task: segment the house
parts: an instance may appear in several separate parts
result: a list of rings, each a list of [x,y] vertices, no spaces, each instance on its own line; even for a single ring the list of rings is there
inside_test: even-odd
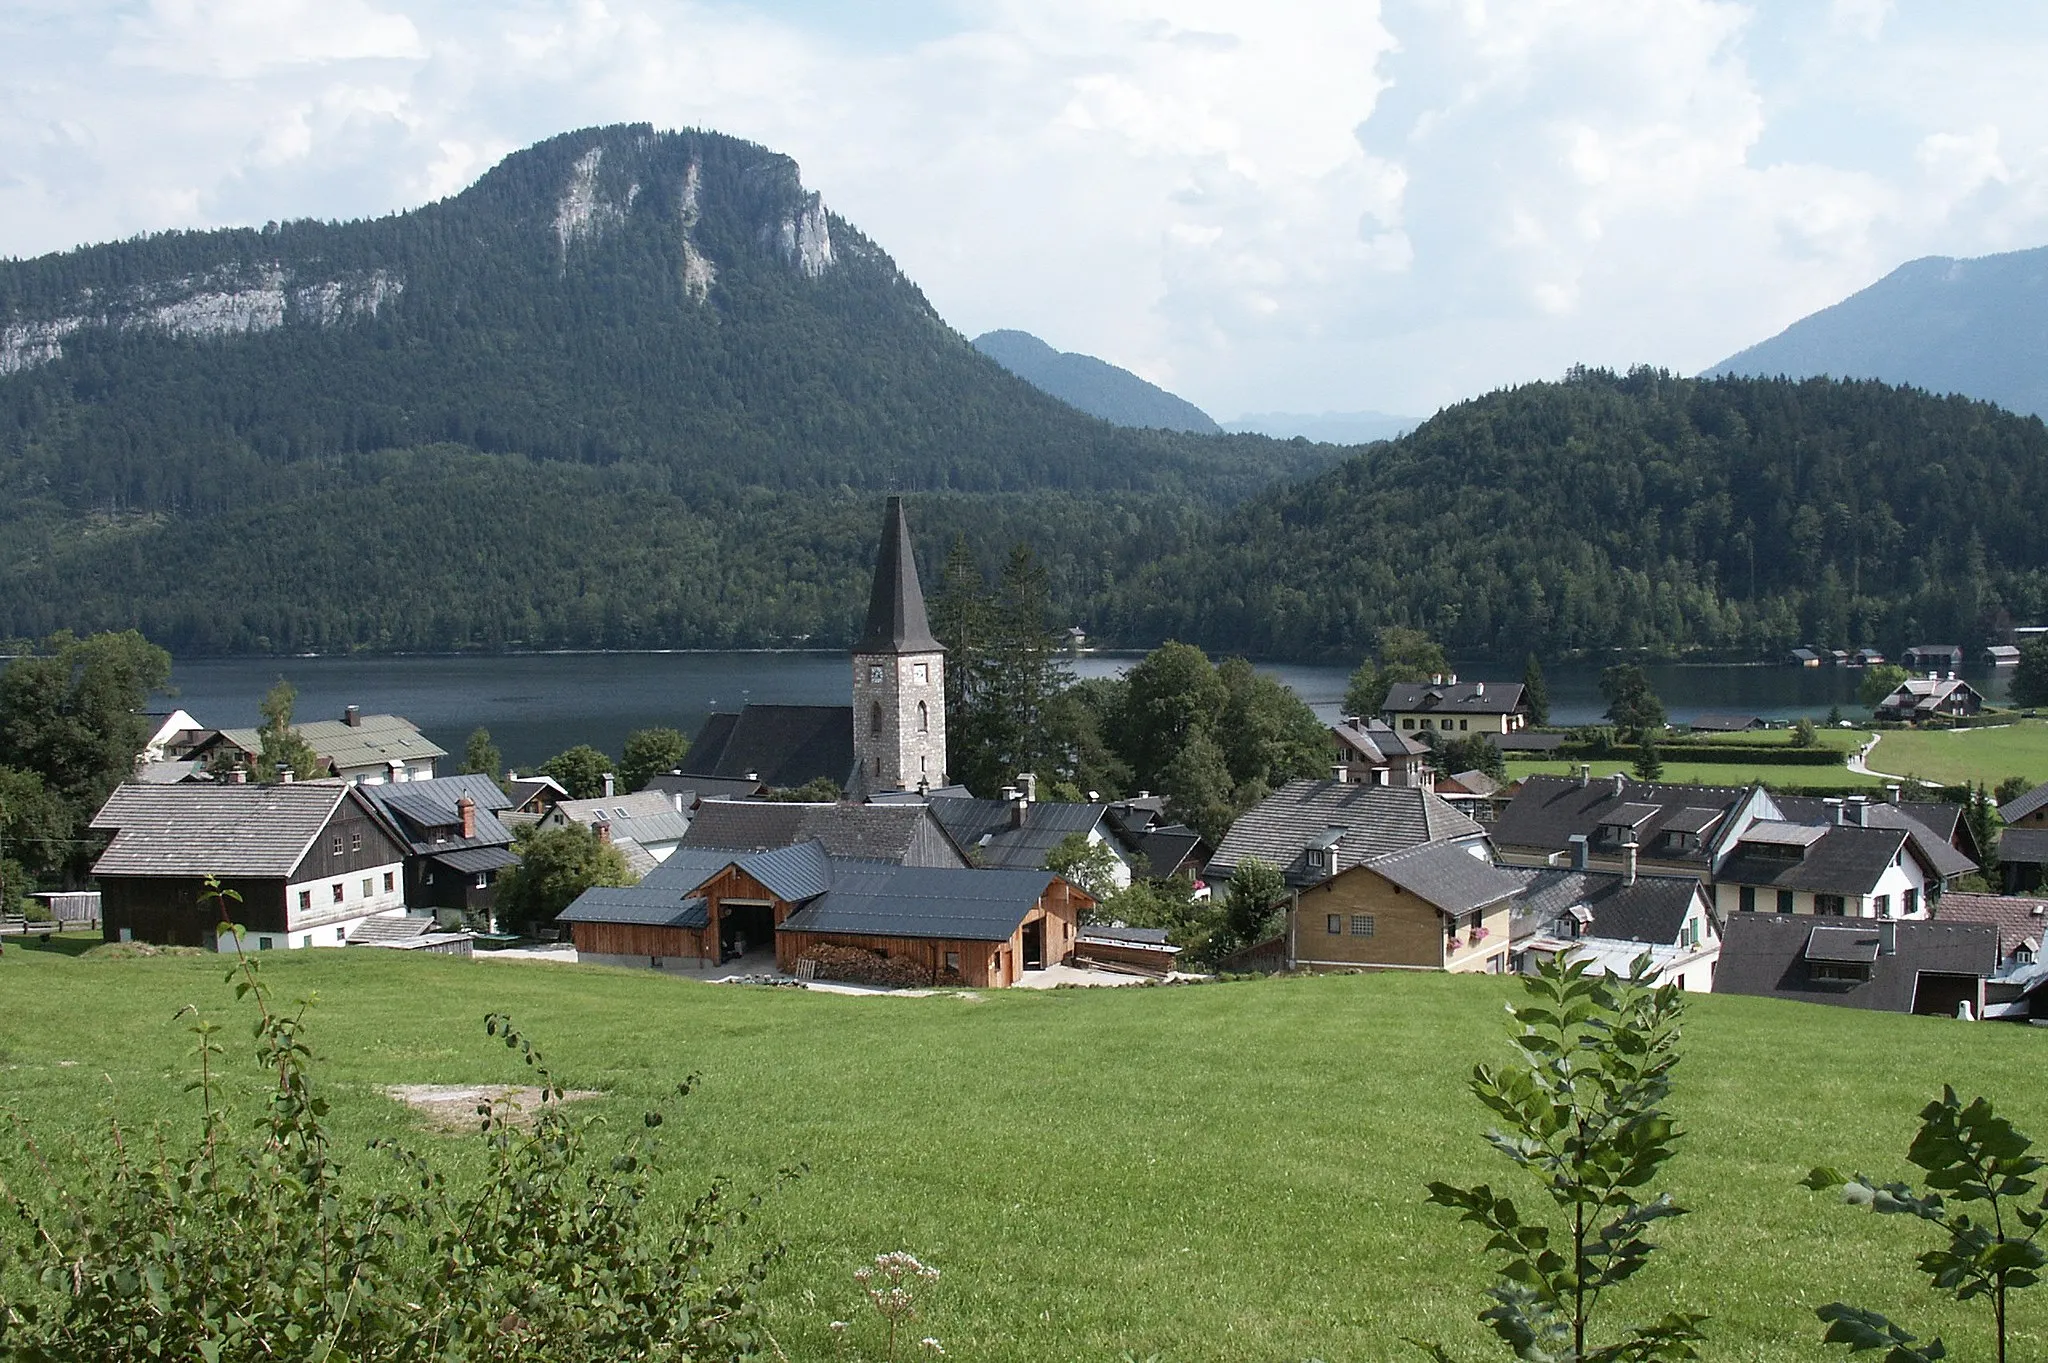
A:
[[[89,825],[112,839],[92,870],[102,892],[102,930],[106,940],[218,948],[222,908],[206,899],[209,875],[240,897],[224,911],[248,931],[243,943],[262,949],[345,945],[350,931],[369,918],[405,912],[403,876],[406,851],[365,795],[352,783],[330,779],[263,786],[234,782],[175,785],[122,784],[110,795]]]
[[[1901,664],[1910,673],[1933,673],[1945,676],[1952,676],[1962,671],[1964,651],[1958,644],[1922,644],[1907,648],[1902,655]]]
[[[1169,820],[1166,813],[1166,799],[1141,790],[1139,796],[1106,805],[1105,820],[1120,842],[1136,854],[1131,863],[1134,876],[1159,881],[1183,875],[1194,881],[1198,890],[1205,889],[1199,876],[1215,850],[1200,833],[1185,824]]]
[[[537,819],[545,814],[559,801],[568,797],[568,791],[558,782],[547,775],[533,774],[522,777],[515,771],[508,771],[503,789],[509,800],[509,808],[502,812]]]
[[[2048,899],[1963,892],[1946,895],[1941,901],[1935,918],[1942,923],[1977,923],[1990,925],[1997,933],[1996,978],[2042,962],[2048,942]]]
[[[2008,827],[1999,837],[1998,857],[2003,891],[2009,895],[2040,890],[2048,881],[2048,828],[2029,826]]]
[[[371,784],[433,779],[438,760],[448,755],[445,749],[425,738],[411,721],[392,715],[364,715],[357,706],[349,705],[340,721],[308,721],[293,725],[294,731],[326,764],[330,774],[347,781]],[[255,758],[261,749],[260,731],[254,728],[223,728],[192,749],[191,756],[205,761],[223,752],[239,756],[244,765]]]
[[[152,722],[151,733],[137,757],[138,765],[184,759],[211,732],[186,710],[178,709],[168,713],[152,713],[145,717]]]
[[[1960,805],[1945,801],[1904,801],[1898,798],[1899,787],[1888,787],[1891,798],[1881,802],[1860,797],[1806,797],[1775,795],[1771,798],[1782,819],[1794,823],[1818,825],[1839,824],[1900,829],[1911,834],[1916,852],[1936,873],[1939,884],[1928,887],[1924,901],[1931,910],[1934,900],[1963,877],[1979,871],[1981,863],[1971,853],[1977,844]]]
[[[680,797],[650,790],[623,796],[612,791],[612,777],[605,775],[606,793],[594,799],[558,801],[538,822],[539,829],[553,829],[575,824],[592,829],[602,840],[614,843],[626,857],[630,868],[641,875],[668,858],[688,832],[691,816],[680,808]]]
[[[1423,789],[1358,785],[1330,780],[1305,779],[1291,782],[1242,814],[1231,827],[1205,869],[1205,879],[1216,885],[1228,880],[1241,860],[1254,857],[1279,869],[1288,885],[1297,890],[1316,886],[1354,866],[1421,845],[1447,842],[1480,861],[1492,861],[1485,828],[1434,794]]]
[[[657,774],[649,779],[642,789],[682,797],[684,811],[694,811],[702,802],[710,800],[751,800],[766,795],[769,789],[766,783],[744,777],[729,778],[689,775],[677,771]]]
[[[1726,733],[1762,730],[1768,727],[1760,717],[1752,715],[1709,713],[1694,716],[1689,723],[1690,730],[1695,733]]]
[[[1837,648],[1825,650],[1825,655],[1830,663],[1835,666],[1844,667],[1853,665],[1853,659],[1848,650]]]
[[[1521,898],[1515,903],[1512,930],[1516,972],[1533,974],[1544,961],[1561,954],[1569,961],[1585,961],[1602,973],[1626,975],[1643,955],[1651,957],[1652,979],[1696,992],[1711,992],[1720,948],[1720,934],[1703,881],[1695,875],[1639,875],[1632,879],[1619,873],[1551,867],[1511,869],[1508,873],[1522,881]]]
[[[1573,776],[1531,775],[1489,828],[1492,841],[1505,863],[1527,866],[1565,865],[1595,870],[1655,872],[1697,876],[1711,882],[1719,855],[1743,825],[1760,817],[1777,817],[1777,809],[1761,786],[1738,787],[1634,782],[1618,773],[1595,782],[1582,764]]]
[[[1985,651],[1985,661],[1995,667],[2016,666],[2020,659],[2020,649],[2011,645],[1991,645]]]
[[[1506,734],[1525,728],[1531,716],[1521,683],[1460,682],[1454,674],[1424,683],[1396,683],[1390,688],[1381,710],[1391,727],[1404,735],[1416,732],[1465,734],[1472,732]]]
[[[432,954],[474,957],[474,934],[466,930],[443,930],[432,915],[408,914],[386,915],[363,920],[349,932],[345,945],[390,950],[418,951]]]
[[[488,775],[466,774],[393,784],[363,785],[362,791],[397,840],[405,846],[405,903],[410,910],[437,910],[436,916],[450,927],[491,921],[498,875],[519,861],[512,849],[515,834],[499,817],[512,807],[512,801]]]
[[[1431,749],[1417,738],[1405,736],[1381,720],[1347,716],[1341,723],[1331,726],[1330,734],[1340,753],[1334,779],[1353,783],[1431,788],[1436,777],[1428,762]]]
[[[702,969],[773,943],[777,968],[793,975],[822,948],[852,948],[911,965],[931,982],[1000,988],[1073,954],[1082,914],[1094,900],[1056,875],[1040,871],[996,871],[901,865],[829,856],[819,841],[737,856],[710,849],[681,849],[637,887],[589,890],[557,918],[570,928],[581,960],[664,969]]]
[[[1474,769],[1452,774],[1436,780],[1431,788],[1441,798],[1482,825],[1491,825],[1499,807],[1504,802],[1502,785],[1486,772]]]
[[[700,804],[680,846],[689,849],[720,849],[736,855],[817,841],[829,856],[906,865],[964,868],[971,863],[928,805],[913,804],[806,803],[712,800]]]
[[[1910,678],[1885,697],[1874,709],[1874,717],[1880,720],[1917,722],[1940,717],[1968,716],[1978,714],[1984,705],[1981,695],[1966,682],[1954,677],[1930,677]]]
[[[2048,782],[2034,787],[2016,798],[1998,807],[1999,820],[2009,829],[2022,827],[2048,828]]]
[[[1507,972],[1511,939],[1511,903],[1522,890],[1521,880],[1493,865],[1482,844],[1469,846],[1453,842],[1427,842],[1352,864],[1293,896],[1287,916],[1287,969],[1431,970],[1501,974]]]
[[[1787,661],[1794,665],[1812,668],[1820,667],[1824,656],[1818,651],[1809,647],[1802,646],[1791,650],[1787,656]]]
[[[749,704],[738,714],[714,713],[706,717],[678,773],[683,778],[709,777],[778,789],[794,789],[825,778],[846,791],[854,780],[853,707],[845,706]]]
[[[1940,874],[1927,860],[1909,829],[1847,825],[1832,826],[1759,819],[1745,827],[1734,845],[1714,869],[1716,903],[1727,916],[1732,892],[1735,916],[1758,914],[1861,918],[1923,918],[1940,892]]]
[[[1856,667],[1868,667],[1882,665],[1886,660],[1882,653],[1872,648],[1864,647],[1854,651],[1849,660],[1849,665]]]
[[[1724,925],[1715,992],[1952,1018],[1966,1007],[1971,1018],[1982,1016],[1986,979],[1994,972],[1997,931],[1985,924],[1889,920],[1836,925],[1825,920],[1770,914],[1732,916]]]
[[[973,865],[990,868],[1043,870],[1048,856],[1068,837],[1079,834],[1090,844],[1107,847],[1116,859],[1110,873],[1118,889],[1130,885],[1135,869],[1150,862],[1120,835],[1117,824],[1109,819],[1107,804],[1037,801],[1035,775],[1024,774],[1019,787],[1005,787],[1001,800],[931,794],[926,805]]]

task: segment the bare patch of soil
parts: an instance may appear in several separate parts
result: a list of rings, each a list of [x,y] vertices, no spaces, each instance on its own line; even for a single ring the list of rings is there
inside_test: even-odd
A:
[[[480,1127],[479,1105],[491,1100],[512,1109],[511,1117],[514,1125],[529,1125],[541,1102],[541,1091],[537,1086],[486,1085],[387,1085],[383,1093],[420,1113],[430,1128],[442,1132],[472,1132]],[[579,1101],[603,1097],[602,1092],[591,1090],[571,1090],[561,1095],[561,1101]]]

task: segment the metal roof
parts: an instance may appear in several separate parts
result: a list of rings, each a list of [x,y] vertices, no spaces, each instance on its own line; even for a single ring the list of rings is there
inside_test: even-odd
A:
[[[409,762],[447,757],[447,751],[424,737],[413,723],[394,714],[362,715],[356,725],[338,720],[308,721],[294,724],[294,731],[319,755],[341,770],[385,766],[394,760]],[[222,729],[222,736],[251,753],[260,749],[260,735],[257,729]]]
[[[979,866],[997,869],[1045,869],[1045,859],[1062,840],[1073,833],[1088,834],[1104,822],[1107,806],[1098,804],[1034,801],[1024,804],[1020,824],[1014,801],[933,796],[928,807],[954,841]]]
[[[799,902],[822,893],[832,884],[835,866],[816,840],[792,846],[753,852],[736,852],[730,849],[680,847],[643,878],[642,885],[684,892],[696,890],[729,867],[736,866],[786,902]]]
[[[192,784],[161,786],[126,783],[116,788],[91,821],[93,830],[114,833],[111,843],[95,864],[94,875],[285,877],[295,869],[353,787],[332,779],[272,785]]]
[[[831,891],[788,917],[779,930],[850,935],[911,937],[993,941],[1007,941],[1058,878],[1042,871],[957,869],[842,862],[835,866]]]
[[[707,800],[699,808],[682,845],[686,847],[721,848],[738,852],[760,850],[817,840],[830,856],[907,863],[921,857],[939,857],[937,864],[963,866],[968,863],[933,812],[922,804],[791,803],[787,802]]]
[[[557,916],[557,923],[597,923],[668,927],[701,928],[708,925],[708,907],[702,898],[686,897],[643,884],[627,887],[594,887],[584,892]]]
[[[1695,876],[1639,875],[1631,885],[1621,873],[1550,868],[1504,868],[1523,882],[1524,899],[1517,909],[1517,933],[1544,930],[1560,916],[1582,907],[1588,911],[1591,935],[1658,946],[1674,944],[1699,895],[1702,881]]]
[[[478,846],[431,852],[430,859],[456,872],[467,875],[481,873],[517,864],[520,858],[506,846]]]
[[[1464,844],[1438,843],[1426,844],[1365,862],[1364,869],[1380,876],[1453,917],[1494,905],[1522,891],[1522,880],[1494,866],[1490,860],[1472,855]]]
[[[475,773],[417,781],[363,786],[360,791],[416,854],[434,854],[465,847],[502,847],[510,845],[514,836],[498,815],[513,805],[492,779]],[[474,802],[474,837],[460,837],[461,814],[458,801],[466,796]]]
[[[1715,879],[1722,883],[1859,896],[1872,891],[1903,847],[1926,866],[1907,830],[1841,826],[1816,829],[1820,836],[1806,846],[1801,857],[1751,850],[1749,833],[1717,870]],[[1781,828],[1807,828],[1811,826],[1777,825]]]
[[[682,775],[742,779],[753,773],[763,785],[794,789],[822,776],[844,786],[853,778],[853,707],[749,704],[737,715],[715,713],[707,717],[684,762]]]
[[[901,498],[892,494],[887,500],[865,628],[853,651],[856,655],[930,653],[943,651],[931,633]]]
[[[2048,782],[2037,786],[1998,808],[1999,817],[2008,824],[2016,823],[2048,805]]]

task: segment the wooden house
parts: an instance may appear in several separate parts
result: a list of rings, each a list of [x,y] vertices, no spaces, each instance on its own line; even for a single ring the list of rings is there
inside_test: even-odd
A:
[[[102,892],[102,928],[105,939],[216,948],[223,914],[248,929],[244,944],[262,949],[345,945],[351,929],[372,916],[404,913],[404,849],[359,788],[331,779],[266,786],[231,783],[168,785],[124,784],[116,789],[92,820],[91,827],[112,837],[93,870]],[[209,875],[240,897],[225,906],[207,900]]]
[[[497,877],[519,859],[512,849],[514,833],[501,819],[513,803],[490,777],[476,773],[418,781],[365,785],[362,792],[406,849],[405,901],[409,909],[436,911],[451,927],[491,921]]]

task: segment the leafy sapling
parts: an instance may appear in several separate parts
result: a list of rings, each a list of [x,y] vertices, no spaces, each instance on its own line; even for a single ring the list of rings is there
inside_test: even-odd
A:
[[[1908,1214],[1932,1223],[1947,1234],[1949,1243],[1919,1254],[1917,1262],[1933,1288],[1962,1302],[1985,1299],[1991,1306],[1999,1363],[2007,1361],[2009,1294],[2037,1284],[2048,1255],[2037,1241],[2048,1214],[2048,1195],[2039,1195],[2038,1173],[2048,1162],[2033,1153],[2033,1143],[1980,1097],[1965,1106],[1946,1085],[1942,1097],[1921,1110],[1921,1126],[1908,1149],[1907,1160],[1925,1172],[1925,1194],[1904,1183],[1877,1184],[1861,1174],[1846,1179],[1832,1168],[1814,1168],[1803,1185],[1816,1190],[1839,1188],[1845,1201],[1884,1214]],[[1914,1336],[1880,1314],[1835,1301],[1816,1312],[1827,1325],[1824,1341],[1846,1344],[1852,1353],[1884,1348],[1884,1363],[1931,1363],[1948,1355],[1939,1336],[1922,1346]]]
[[[1552,959],[1524,983],[1527,999],[1508,1008],[1516,1026],[1514,1063],[1475,1066],[1471,1091],[1504,1124],[1487,1135],[1492,1146],[1538,1183],[1552,1204],[1547,1213],[1531,1209],[1483,1184],[1468,1188],[1432,1181],[1428,1202],[1454,1209],[1489,1233],[1486,1251],[1499,1257],[1499,1279],[1487,1292],[1495,1304],[1479,1317],[1521,1359],[1536,1363],[1639,1363],[1694,1359],[1703,1316],[1675,1311],[1648,1325],[1627,1326],[1609,1343],[1593,1343],[1592,1327],[1605,1293],[1634,1277],[1657,1247],[1648,1237],[1655,1222],[1686,1214],[1667,1194],[1649,1192],[1682,1135],[1665,1109],[1676,1062],[1683,998],[1678,985],[1652,985],[1650,960],[1644,955],[1624,978],[1590,972],[1585,964]],[[1451,1358],[1441,1345],[1412,1340],[1443,1363]]]

